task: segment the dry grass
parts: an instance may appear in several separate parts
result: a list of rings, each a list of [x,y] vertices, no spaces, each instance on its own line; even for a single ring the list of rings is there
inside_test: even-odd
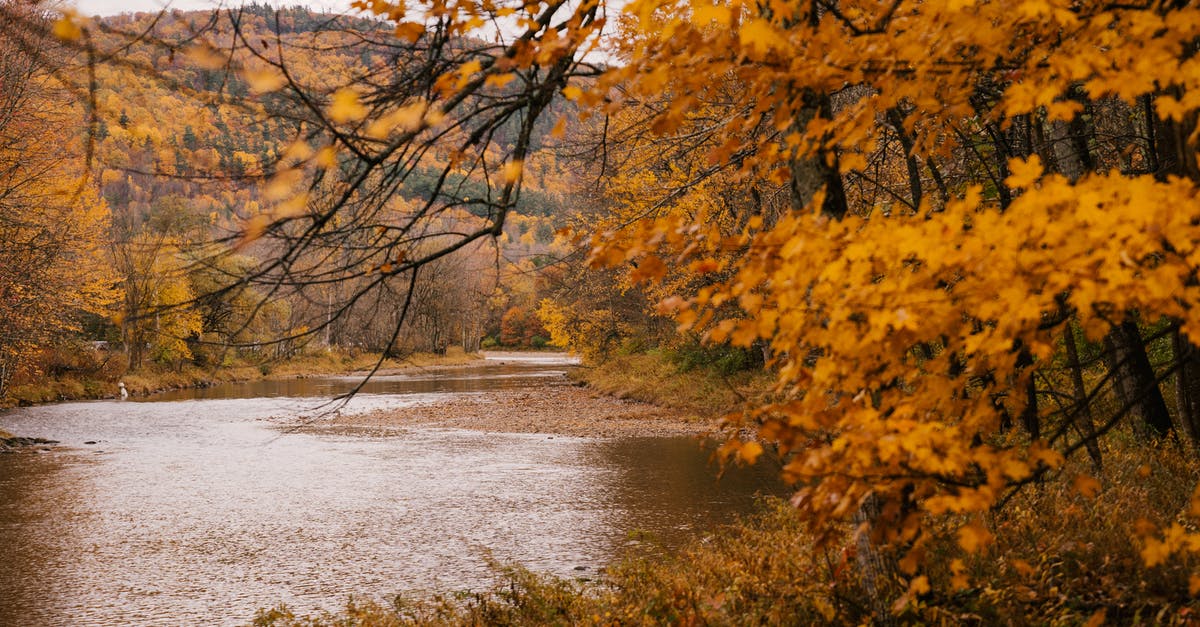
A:
[[[1105,470],[1097,474],[1084,459],[1073,460],[1055,478],[1027,487],[1002,510],[992,514],[987,522],[996,539],[986,550],[965,560],[970,587],[952,595],[927,598],[926,617],[990,624],[1018,617],[1017,624],[1078,624],[1102,612],[1111,624],[1137,624],[1192,623],[1200,607],[1189,593],[1189,578],[1200,566],[1200,560],[1182,555],[1149,569],[1140,556],[1143,532],[1181,522],[1194,529],[1197,521],[1186,516],[1191,496],[1200,476],[1200,463],[1193,453],[1170,445],[1160,448],[1141,443],[1129,434],[1116,434],[1105,447]],[[962,556],[949,537],[944,537],[931,548],[930,573],[937,589],[949,590],[949,560]],[[1104,487],[1094,498],[1085,498],[1075,487],[1072,480],[1078,475],[1096,475]]]
[[[693,418],[710,419],[739,409],[747,398],[754,398],[763,394],[771,384],[770,374],[759,371],[744,371],[725,376],[700,368],[681,372],[679,368],[659,353],[649,353],[614,356],[601,364],[579,368],[572,376],[603,392],[619,397],[646,402],[684,412]]]
[[[373,353],[350,353],[339,351],[316,351],[301,355],[283,362],[270,365],[268,378],[290,378],[334,374],[365,373],[376,367],[380,355]],[[449,366],[469,364],[483,359],[479,355],[465,353],[461,348],[451,347],[442,355],[427,353],[414,353],[401,358],[387,358],[380,365],[381,370],[392,370],[408,368],[424,368],[438,366]]]

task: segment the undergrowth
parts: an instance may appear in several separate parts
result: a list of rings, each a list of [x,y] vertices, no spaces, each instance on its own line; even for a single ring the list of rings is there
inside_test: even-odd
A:
[[[636,400],[686,412],[694,417],[707,418],[719,417],[742,406],[746,399],[760,396],[768,390],[773,380],[770,373],[759,369],[722,371],[700,366],[693,358],[656,351],[643,353],[612,355],[601,363],[578,369],[572,376],[598,390],[614,396]],[[723,368],[728,365],[723,358],[718,365]]]

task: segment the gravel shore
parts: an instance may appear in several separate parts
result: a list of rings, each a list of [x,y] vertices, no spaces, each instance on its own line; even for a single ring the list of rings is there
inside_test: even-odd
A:
[[[548,380],[543,386],[485,392],[417,406],[362,414],[338,416],[305,425],[302,430],[379,433],[410,427],[458,428],[488,432],[554,434],[587,437],[606,437],[702,435],[716,431],[716,423],[692,420],[675,412],[645,403],[615,398],[574,384],[564,378]]]

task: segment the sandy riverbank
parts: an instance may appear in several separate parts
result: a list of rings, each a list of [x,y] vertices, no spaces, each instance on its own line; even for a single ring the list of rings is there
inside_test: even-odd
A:
[[[681,413],[640,402],[619,399],[572,383],[565,378],[548,379],[545,385],[529,388],[489,391],[484,393],[458,396],[424,405],[323,419],[300,426],[300,430],[381,433],[415,427],[451,428],[510,433],[539,433],[594,437],[702,435],[715,431],[715,423],[690,419]]]

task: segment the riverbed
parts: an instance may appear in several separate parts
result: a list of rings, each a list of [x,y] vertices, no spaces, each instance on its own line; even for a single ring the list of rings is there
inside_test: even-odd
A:
[[[356,378],[335,377],[229,385],[172,393],[140,400],[67,403],[14,410],[0,415],[0,429],[61,441],[47,452],[34,448],[0,458],[0,625],[117,625],[246,624],[257,609],[283,603],[302,612],[339,607],[350,594],[379,598],[489,587],[496,581],[495,563],[516,563],[533,570],[568,577],[594,577],[603,566],[648,537],[667,550],[753,506],[756,491],[780,492],[771,467],[728,471],[720,480],[700,439],[685,437],[583,437],[559,433],[511,432],[416,422],[398,428],[345,430],[295,427],[444,406],[460,398],[477,405],[491,393],[530,399],[549,386],[564,386],[565,355],[524,357],[501,356],[482,366],[393,374],[368,383],[348,404],[331,404],[328,399],[357,385]]]

